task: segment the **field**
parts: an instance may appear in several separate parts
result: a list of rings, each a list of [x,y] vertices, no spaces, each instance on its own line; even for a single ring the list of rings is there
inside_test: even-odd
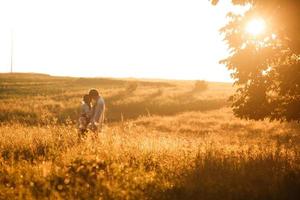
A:
[[[263,121],[256,122],[242,120],[234,117],[227,100],[234,90],[230,84],[220,83],[208,83],[207,89],[196,87],[194,81],[179,81],[91,78],[54,77],[40,74],[0,74],[0,199],[173,199],[201,199],[205,200],[230,199],[255,199],[259,200],[274,199],[300,199],[300,124]],[[107,104],[107,113],[103,130],[97,137],[90,132],[85,141],[77,139],[76,124],[81,98],[90,88],[98,88]]]

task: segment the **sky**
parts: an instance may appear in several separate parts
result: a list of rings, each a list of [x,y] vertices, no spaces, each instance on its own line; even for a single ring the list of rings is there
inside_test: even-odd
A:
[[[226,67],[217,63],[228,55],[227,48],[218,30],[226,23],[226,13],[231,10],[239,11],[239,8],[234,8],[228,1],[224,0],[217,6],[212,6],[208,0],[25,0],[0,0],[0,72],[10,72],[11,53],[13,57],[13,71],[18,72],[30,72],[45,73],[53,75],[88,77],[124,77],[196,80],[221,81],[232,81]],[[11,38],[13,38],[13,50],[11,50]]]

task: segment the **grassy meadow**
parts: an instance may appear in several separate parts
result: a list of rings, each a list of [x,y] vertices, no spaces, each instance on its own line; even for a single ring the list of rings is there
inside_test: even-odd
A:
[[[240,200],[255,199],[259,200],[274,199],[300,199],[300,125],[295,123],[286,123],[263,121],[258,122],[242,120],[234,117],[227,99],[234,91],[231,84],[219,83],[208,83],[207,88],[196,85],[194,81],[180,81],[92,78],[55,77],[41,74],[0,74],[0,199],[153,199],[201,199],[205,200],[232,199]],[[91,87],[99,89],[106,102],[107,110],[104,128],[97,138],[91,132],[86,139],[79,141],[77,137],[76,124],[81,98]]]

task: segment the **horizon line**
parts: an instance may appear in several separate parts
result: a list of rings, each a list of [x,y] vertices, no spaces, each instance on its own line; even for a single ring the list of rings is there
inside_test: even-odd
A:
[[[88,76],[70,75],[54,74],[50,73],[34,72],[0,72],[0,74],[23,74],[43,75],[57,77],[82,78],[102,78],[121,79],[133,79],[152,80],[173,81],[201,81],[201,80],[209,82],[220,83],[233,83],[233,80],[229,81],[212,80],[200,79],[189,79],[171,78],[167,78],[149,77],[142,77],[124,76]]]

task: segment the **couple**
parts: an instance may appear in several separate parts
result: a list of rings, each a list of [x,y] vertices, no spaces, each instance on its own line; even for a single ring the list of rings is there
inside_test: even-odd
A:
[[[86,132],[87,132],[89,128],[91,131],[96,132],[97,130],[101,130],[104,117],[105,106],[104,99],[100,96],[98,91],[95,89],[90,89],[89,93],[83,96],[83,99],[81,107],[81,111],[79,121],[79,135],[80,137],[84,136]]]

